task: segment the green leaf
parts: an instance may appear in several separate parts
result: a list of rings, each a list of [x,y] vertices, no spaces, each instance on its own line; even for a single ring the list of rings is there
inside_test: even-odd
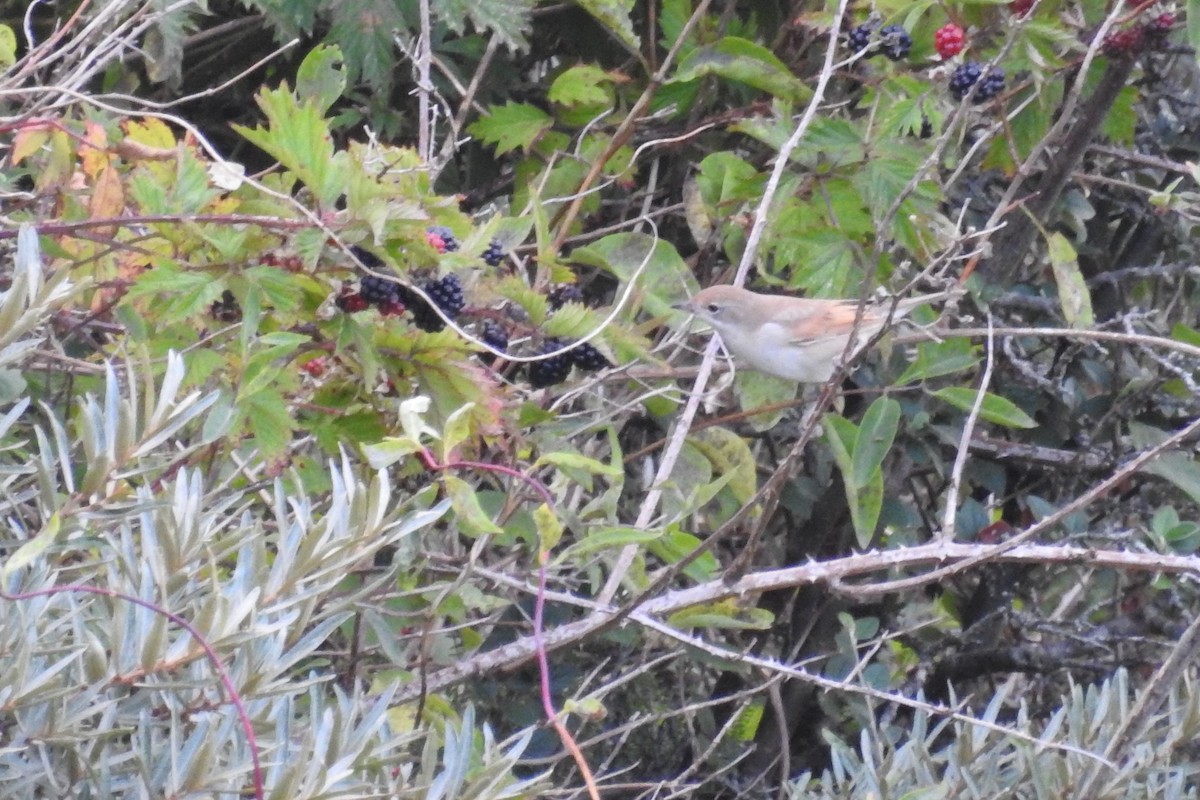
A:
[[[265,457],[272,458],[285,452],[292,438],[293,422],[288,412],[288,404],[285,398],[275,389],[264,389],[254,394],[239,398],[239,406],[245,427],[251,432]]]
[[[460,531],[465,535],[475,537],[487,534],[495,534],[503,532],[484,512],[472,487],[464,481],[452,475],[443,475],[442,482],[453,508]]]
[[[533,516],[537,530],[541,552],[550,552],[555,548],[561,539],[564,530],[564,526],[555,513],[546,503],[541,503],[533,512]]]
[[[61,531],[61,519],[58,512],[54,512],[40,531],[31,539],[21,544],[5,563],[0,572],[0,578],[6,582],[16,571],[30,564],[50,548],[57,540]]]
[[[547,453],[540,456],[534,464],[534,468],[548,464],[562,468],[582,470],[593,474],[609,476],[618,476],[623,474],[623,467],[610,465],[574,452],[564,451]]]
[[[1200,503],[1200,464],[1186,453],[1180,452],[1169,452],[1161,455],[1142,467],[1140,471],[1160,477],[1170,482],[1186,494],[1194,503]]]
[[[990,393],[986,393],[980,411],[980,417],[990,422],[1011,428],[1035,428],[1038,424],[1016,405],[1007,399]],[[946,387],[933,393],[933,396],[961,410],[969,412],[974,406],[978,393],[976,389],[964,387]]]
[[[727,485],[740,505],[746,503],[757,491],[757,480],[756,463],[747,441],[730,430],[717,427],[711,427],[692,434],[689,438],[690,444],[697,448],[711,463],[714,475],[730,477]]]
[[[891,447],[897,433],[901,412],[899,403],[890,397],[880,397],[874,401],[865,414],[858,430],[852,455],[851,480],[858,489],[867,486],[881,469],[883,461]]]
[[[435,6],[439,18],[458,35],[466,32],[465,23],[468,19],[479,31],[490,30],[506,45],[512,50],[525,50],[528,46],[526,37],[531,28],[532,9],[537,4],[532,0],[439,0]]]
[[[381,95],[386,96],[393,82],[392,77],[397,62],[394,38],[397,31],[405,29],[406,25],[396,0],[355,0],[351,2],[324,3],[323,7],[329,10],[331,24],[328,39],[336,44],[345,56],[349,83],[354,85],[360,77]]]
[[[607,236],[572,252],[572,261],[604,269],[624,282],[637,281],[638,291],[642,293],[646,310],[652,315],[662,316],[672,313],[671,304],[686,300],[685,291],[698,292],[698,285],[691,270],[672,245],[664,240],[640,233],[621,233]]]
[[[6,68],[15,64],[17,49],[17,41],[16,36],[12,28],[7,25],[0,25],[0,69]]]
[[[345,186],[346,152],[336,153],[327,123],[315,100],[309,100],[300,105],[285,83],[279,90],[264,89],[256,99],[268,121],[268,126],[251,129],[238,125],[232,126],[247,139],[270,155],[299,178],[323,205],[332,204],[341,194]]]
[[[346,76],[343,66],[343,56],[340,48],[323,44],[317,44],[304,59],[297,71],[296,84],[296,94],[302,101],[313,100],[319,113],[325,114],[342,95],[346,86]]]
[[[770,50],[748,40],[736,37],[726,37],[715,43],[698,47],[686,56],[680,64],[671,84],[693,81],[712,75],[747,85],[796,104],[806,102],[813,92],[789,70]]]
[[[474,407],[474,403],[466,403],[455,411],[447,418],[443,434],[443,462],[449,462],[452,457],[452,452],[456,448],[471,435],[471,413]]]
[[[526,150],[544,133],[552,127],[554,121],[549,115],[532,105],[515,103],[509,100],[504,106],[490,106],[488,114],[468,126],[468,132],[486,144],[494,147],[497,157],[520,148]]]
[[[1050,235],[1048,241],[1049,256],[1058,289],[1060,304],[1068,325],[1073,328],[1092,328],[1095,322],[1091,299],[1084,277],[1080,270],[1076,251],[1064,235],[1056,232]]]
[[[694,535],[672,528],[647,543],[647,550],[667,564],[674,564],[694,551],[701,543],[701,539]],[[698,557],[683,570],[684,575],[695,581],[702,582],[713,579],[717,573],[719,565],[715,556],[709,551]]]
[[[868,547],[873,537],[882,507],[883,493],[882,471],[878,470],[861,486],[853,482],[854,462],[852,455],[859,432],[858,428],[851,422],[835,414],[826,414],[823,420],[826,441],[829,445],[841,473],[857,541],[860,547]]]
[[[789,408],[786,404],[795,399],[799,386],[796,382],[748,369],[738,369],[734,384],[734,391],[740,408],[746,412],[773,406],[780,406],[777,410],[769,412],[760,412],[748,417],[747,421],[754,431],[760,433],[772,429],[788,413]]]
[[[656,540],[664,534],[661,530],[646,530],[628,527],[603,527],[588,532],[584,538],[570,546],[563,554],[559,560],[564,563],[571,563],[578,559],[599,551],[622,548],[628,545],[645,545]]]
[[[609,103],[611,97],[604,87],[612,82],[612,78],[603,70],[595,65],[586,64],[569,68],[559,75],[551,85],[547,93],[547,98],[552,102],[567,106],[603,106]]]
[[[954,338],[939,342],[923,342],[918,345],[916,360],[912,362],[897,380],[896,385],[902,385],[958,372],[972,368],[978,364],[979,358],[972,343],[964,338]]]
[[[424,447],[409,437],[404,437],[390,437],[380,442],[363,446],[363,452],[372,468],[378,470],[383,469],[415,453],[421,452]]]
[[[671,625],[678,628],[698,628],[702,627],[737,630],[767,630],[773,623],[776,616],[766,609],[753,606],[747,607],[734,600],[725,600],[717,603],[700,605],[687,608],[669,616],[668,620]]]
[[[632,51],[636,52],[641,48],[640,41],[634,31],[630,15],[634,7],[634,0],[576,0],[579,6],[583,8],[606,27],[615,36]]]

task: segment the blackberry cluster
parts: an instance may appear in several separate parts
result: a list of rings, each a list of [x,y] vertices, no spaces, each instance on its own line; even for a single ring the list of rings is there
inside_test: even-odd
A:
[[[1023,17],[1030,11],[1033,5],[1033,0],[1011,0],[1008,5],[1011,13],[1018,17]]]
[[[912,40],[907,31],[900,25],[888,25],[880,30],[881,52],[892,61],[899,61],[905,58],[911,50]]]
[[[847,45],[852,52],[859,52],[866,49],[870,45],[874,30],[874,26],[870,24],[862,24],[852,29],[847,36]]]
[[[501,352],[507,352],[509,340],[508,332],[503,326],[492,320],[483,320],[478,332],[479,339],[492,348]],[[482,352],[479,357],[483,362],[490,365],[498,358],[490,352]]]
[[[432,280],[425,283],[422,288],[432,301],[439,308],[450,318],[456,317],[465,306],[461,283],[456,275],[450,274],[438,280]],[[436,332],[444,329],[446,323],[427,302],[414,292],[408,291],[400,298],[412,313],[414,324],[423,331]]]
[[[567,303],[571,302],[578,303],[582,303],[584,298],[582,292],[576,284],[558,284],[552,287],[548,295],[548,302],[552,310],[557,310]]]
[[[569,375],[572,365],[571,353],[562,353],[558,355],[529,363],[528,376],[530,384],[533,388],[543,388],[563,382]],[[547,338],[538,349],[534,355],[541,355],[559,350],[566,344],[563,340],[552,338]]]
[[[500,265],[504,258],[504,251],[501,242],[497,239],[493,238],[490,242],[488,247],[482,255],[482,259],[490,266],[495,267]]]
[[[568,352],[574,365],[584,371],[596,371],[614,366],[595,346],[589,343],[582,343]]]
[[[960,65],[956,68],[950,80],[949,88],[952,95],[956,100],[962,100],[970,91],[973,85],[982,78],[983,83],[975,93],[974,98],[975,103],[983,103],[1001,93],[1005,87],[1005,72],[999,68],[992,68],[984,78],[981,64],[971,61]]]

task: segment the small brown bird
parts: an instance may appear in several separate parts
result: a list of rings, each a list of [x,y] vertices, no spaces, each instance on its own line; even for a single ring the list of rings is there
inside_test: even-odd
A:
[[[690,312],[711,325],[720,335],[727,350],[754,370],[803,383],[823,383],[828,380],[845,352],[855,325],[859,300],[812,299],[760,294],[729,285],[717,285],[702,290],[685,303],[677,304],[675,308]],[[892,302],[865,306],[857,328],[852,356],[888,323],[890,312],[892,320],[900,319],[916,307],[945,299],[949,293],[937,293],[901,299],[892,309]]]

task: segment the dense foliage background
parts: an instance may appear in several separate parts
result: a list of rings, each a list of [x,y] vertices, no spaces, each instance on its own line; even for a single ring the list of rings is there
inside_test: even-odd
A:
[[[1078,0],[848,3],[682,0],[343,0],[112,0],[10,7],[0,26],[3,161],[0,165],[0,792],[15,797],[1195,797],[1200,546],[1198,195],[1200,9],[1173,4]],[[731,365],[674,305],[710,284],[739,282],[761,291],[851,299],[952,289],[954,298],[887,337],[826,386],[798,387]]]

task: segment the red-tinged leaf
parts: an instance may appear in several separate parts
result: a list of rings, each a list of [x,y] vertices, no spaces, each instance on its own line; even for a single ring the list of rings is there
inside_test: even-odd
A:
[[[124,190],[119,172],[112,166],[103,168],[94,184],[89,210],[90,216],[94,219],[115,217],[120,215],[124,209]],[[97,231],[101,235],[109,235],[103,232]]]
[[[107,131],[100,124],[89,120],[85,125],[85,131],[80,150],[80,158],[81,168],[85,175],[93,179],[111,162],[111,157],[107,151],[108,145]]]

